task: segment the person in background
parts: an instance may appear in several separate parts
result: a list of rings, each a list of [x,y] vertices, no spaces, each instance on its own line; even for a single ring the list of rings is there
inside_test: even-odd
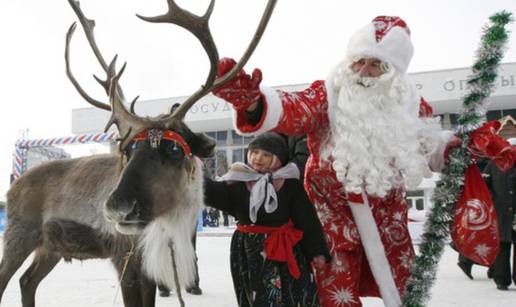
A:
[[[223,225],[226,227],[230,226],[229,225],[229,218],[228,213],[223,211],[222,213],[223,219]]]
[[[304,179],[304,175],[306,163],[310,155],[307,145],[307,139],[306,135],[295,136],[291,136],[283,135],[287,140],[288,145],[289,149],[289,161],[294,162],[299,169],[300,173],[300,179],[303,183]]]
[[[220,213],[218,209],[214,208],[210,208],[209,212],[210,222],[210,226],[213,227],[219,227],[219,223]]]
[[[205,206],[205,208],[203,208],[202,213],[203,227],[209,226],[208,225],[208,210]]]
[[[491,162],[490,162],[483,171],[484,177],[491,194],[498,220],[500,240],[500,250],[493,265],[492,276],[496,285],[498,290],[507,290],[512,281],[516,286],[516,194],[516,165],[507,171],[502,171]],[[512,146],[516,145],[516,138],[507,139]],[[513,256],[511,261],[511,247],[512,245]],[[511,263],[512,261],[512,275],[511,272]]]
[[[257,136],[248,146],[247,163],[238,162],[233,164],[228,173],[221,177],[219,183],[206,178],[205,183],[205,200],[206,204],[224,211],[235,217],[238,223],[231,242],[230,256],[231,272],[238,306],[297,307],[310,307],[319,306],[317,288],[310,264],[321,268],[329,259],[329,254],[320,223],[314,208],[309,202],[299,179],[299,171],[295,163],[288,163],[288,147],[283,137],[273,132]]]

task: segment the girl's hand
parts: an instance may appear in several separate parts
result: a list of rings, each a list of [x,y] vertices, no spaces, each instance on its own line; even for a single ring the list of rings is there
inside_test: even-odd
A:
[[[318,269],[323,269],[326,264],[326,257],[322,255],[317,255],[319,256],[314,257],[312,261],[313,266]]]

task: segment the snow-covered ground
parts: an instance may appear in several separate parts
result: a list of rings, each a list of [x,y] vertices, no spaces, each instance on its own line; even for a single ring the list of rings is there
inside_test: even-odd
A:
[[[109,261],[101,260],[89,260],[84,262],[74,261],[70,264],[61,262],[56,267],[41,283],[37,293],[36,304],[40,307],[62,307],[66,306],[81,307],[106,307],[123,306],[120,292],[118,288],[116,274]],[[467,307],[516,306],[516,288],[513,284],[508,291],[500,291],[496,289],[493,281],[486,278],[486,268],[475,266],[473,272],[475,280],[469,280],[456,265],[457,255],[451,248],[447,247],[440,264],[436,283],[433,288],[432,298],[428,305],[430,307],[462,306]],[[236,306],[229,269],[229,250],[231,229],[222,227],[205,229],[198,237],[198,247],[199,267],[203,294],[198,296],[183,294],[186,306],[234,307]],[[21,306],[20,294],[18,280],[30,263],[30,258],[15,275],[9,284],[3,296],[1,306],[10,307]],[[180,306],[175,295],[165,298],[157,297],[157,307]],[[379,299],[367,298],[363,300],[365,307],[379,307],[383,305]]]

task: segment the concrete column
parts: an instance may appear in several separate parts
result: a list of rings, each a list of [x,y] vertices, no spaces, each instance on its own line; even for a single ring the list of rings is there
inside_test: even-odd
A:
[[[444,129],[451,129],[452,127],[451,118],[449,113],[444,113],[443,116],[442,124]]]

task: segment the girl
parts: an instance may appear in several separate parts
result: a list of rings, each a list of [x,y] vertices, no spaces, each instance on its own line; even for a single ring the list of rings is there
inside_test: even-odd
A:
[[[239,162],[232,165],[228,173],[222,177],[220,183],[206,179],[205,192],[207,205],[223,210],[236,218],[239,223],[231,241],[230,260],[232,277],[239,306],[278,307],[296,306],[308,307],[319,306],[317,290],[310,266],[310,262],[319,267],[323,267],[330,256],[322,233],[322,229],[314,208],[308,200],[302,185],[299,180],[299,171],[293,162],[286,164],[288,157],[288,147],[283,137],[276,133],[268,132],[255,138],[248,146],[247,164]]]

